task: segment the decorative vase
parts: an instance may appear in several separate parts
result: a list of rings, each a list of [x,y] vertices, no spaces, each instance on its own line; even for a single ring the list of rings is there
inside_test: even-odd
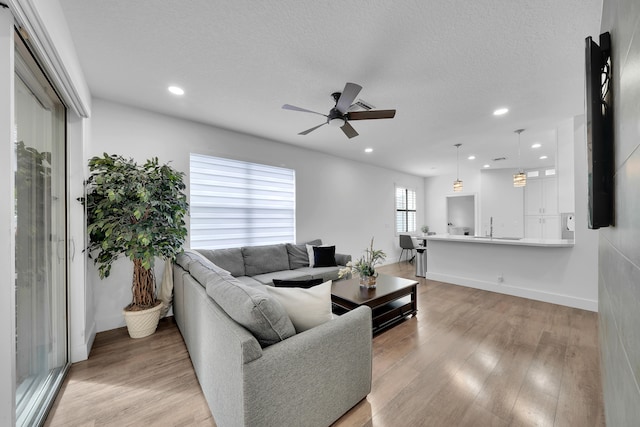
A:
[[[360,281],[360,286],[370,289],[372,289],[376,287],[376,276],[360,276],[359,283]]]
[[[162,303],[160,303],[153,308],[137,311],[122,310],[124,315],[129,334],[131,338],[142,338],[150,335],[154,333],[157,327],[160,317],[160,312],[162,307]]]

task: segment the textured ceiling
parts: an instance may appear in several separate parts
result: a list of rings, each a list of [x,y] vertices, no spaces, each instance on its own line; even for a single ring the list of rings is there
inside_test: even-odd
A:
[[[583,113],[584,38],[599,33],[602,0],[348,1],[256,1],[60,0],[91,90],[94,96],[304,147],[423,176],[455,173],[456,143],[460,143],[460,172],[489,163],[496,167],[517,166],[517,136],[512,132],[519,128],[528,129],[522,135],[523,163],[535,165],[527,146],[538,140],[547,151],[555,140],[554,127],[561,121]],[[329,94],[342,89],[347,81],[364,86],[359,97],[380,109],[398,109],[395,119],[351,122],[360,135],[350,140],[338,129],[326,125],[304,137],[296,133],[322,123],[321,116],[280,109],[286,103],[327,114],[334,103]],[[182,86],[187,93],[179,99],[166,91],[170,84]],[[511,111],[503,117],[492,116],[493,110],[506,105]],[[509,159],[498,164],[489,160],[503,155]],[[363,154],[364,147],[373,147],[374,153]],[[465,160],[469,154],[477,155],[474,161]]]

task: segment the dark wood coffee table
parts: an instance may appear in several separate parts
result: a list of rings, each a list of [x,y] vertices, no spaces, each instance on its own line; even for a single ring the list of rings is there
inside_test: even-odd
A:
[[[380,274],[377,279],[376,288],[372,289],[361,287],[357,278],[333,282],[331,296],[335,314],[341,314],[363,305],[371,306],[372,312],[372,330],[374,334],[390,327],[410,316],[417,314],[417,281]]]

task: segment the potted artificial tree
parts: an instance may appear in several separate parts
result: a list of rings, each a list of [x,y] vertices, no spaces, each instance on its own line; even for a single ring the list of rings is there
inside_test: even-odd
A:
[[[156,282],[153,268],[156,256],[163,258],[170,263],[181,250],[187,231],[184,219],[188,209],[183,174],[166,165],[160,165],[157,158],[152,158],[140,166],[130,159],[104,153],[103,157],[94,157],[89,160],[90,175],[88,179],[85,198],[80,199],[87,209],[88,253],[98,267],[99,277],[104,278],[109,276],[112,263],[123,254],[133,262],[132,302],[123,311],[131,338],[138,338],[150,335],[155,332],[160,316],[161,302],[156,299]]]

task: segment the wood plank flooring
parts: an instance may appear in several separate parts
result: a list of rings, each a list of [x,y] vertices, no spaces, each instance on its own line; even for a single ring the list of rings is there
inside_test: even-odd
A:
[[[338,426],[605,426],[600,379],[596,313],[427,280],[419,278],[418,315],[376,336],[373,341],[373,390],[366,398],[336,422]],[[155,335],[137,340],[129,339],[125,328],[98,334],[89,360],[73,365],[47,420],[45,426],[216,426],[200,389],[179,331],[171,319],[163,319]],[[385,273],[414,279],[414,265],[403,262],[380,268]]]

